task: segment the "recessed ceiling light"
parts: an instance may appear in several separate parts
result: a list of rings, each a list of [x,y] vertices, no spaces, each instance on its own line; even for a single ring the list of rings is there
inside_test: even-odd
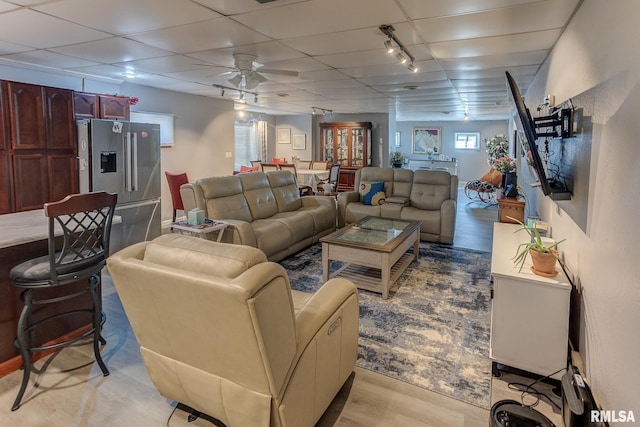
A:
[[[134,71],[130,70],[128,70],[121,74],[121,75],[128,78],[135,78],[137,75]]]
[[[276,95],[279,97],[287,97],[290,95],[286,93],[277,93]]]
[[[407,85],[403,87],[404,89],[409,90],[414,90],[418,89],[418,86],[414,85]]]

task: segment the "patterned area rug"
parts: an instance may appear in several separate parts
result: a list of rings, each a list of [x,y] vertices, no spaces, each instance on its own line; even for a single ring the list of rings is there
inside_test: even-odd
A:
[[[379,294],[360,289],[360,330],[358,366],[486,409],[490,409],[491,363],[489,356],[490,309],[490,253],[421,242],[419,261],[411,264],[398,280],[397,291],[390,293],[389,299],[383,300]],[[322,283],[321,245],[317,244],[281,262],[288,272],[292,288],[313,293]],[[331,268],[334,272],[342,263],[334,261]]]

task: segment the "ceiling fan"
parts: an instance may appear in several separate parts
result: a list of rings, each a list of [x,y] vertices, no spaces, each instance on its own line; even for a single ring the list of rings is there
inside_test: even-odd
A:
[[[235,70],[224,74],[236,74],[228,80],[235,87],[243,89],[252,90],[262,83],[269,80],[261,74],[274,74],[290,76],[298,76],[298,72],[289,70],[281,70],[265,68],[263,64],[257,62],[257,56],[252,54],[238,53],[234,53],[235,66]]]

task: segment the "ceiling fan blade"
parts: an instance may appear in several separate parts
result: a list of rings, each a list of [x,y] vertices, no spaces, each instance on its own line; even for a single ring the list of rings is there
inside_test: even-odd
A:
[[[256,71],[259,71],[261,73],[270,74],[283,75],[296,77],[300,74],[296,71],[288,70],[283,70],[264,68],[260,68]]]
[[[252,72],[245,76],[245,88],[249,90],[253,90],[256,87],[261,83],[267,81],[265,77],[260,74],[256,72]]]
[[[229,82],[236,87],[239,87],[243,79],[243,78],[242,74],[237,74],[237,75],[227,81]]]

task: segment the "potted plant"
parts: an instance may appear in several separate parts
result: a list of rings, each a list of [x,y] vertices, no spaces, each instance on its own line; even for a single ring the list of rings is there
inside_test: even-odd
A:
[[[397,152],[392,153],[391,160],[392,165],[396,168],[400,168],[405,163],[407,159],[405,155],[401,152],[399,151],[395,151]]]
[[[519,266],[519,271],[521,271],[527,256],[530,254],[533,266],[532,270],[535,274],[546,277],[555,277],[557,273],[555,266],[558,261],[562,264],[556,247],[566,239],[549,244],[544,241],[538,230],[535,226],[529,226],[514,218],[508,217],[522,226],[516,232],[525,230],[531,238],[530,241],[523,243],[518,246],[516,255],[513,259],[515,264]]]

